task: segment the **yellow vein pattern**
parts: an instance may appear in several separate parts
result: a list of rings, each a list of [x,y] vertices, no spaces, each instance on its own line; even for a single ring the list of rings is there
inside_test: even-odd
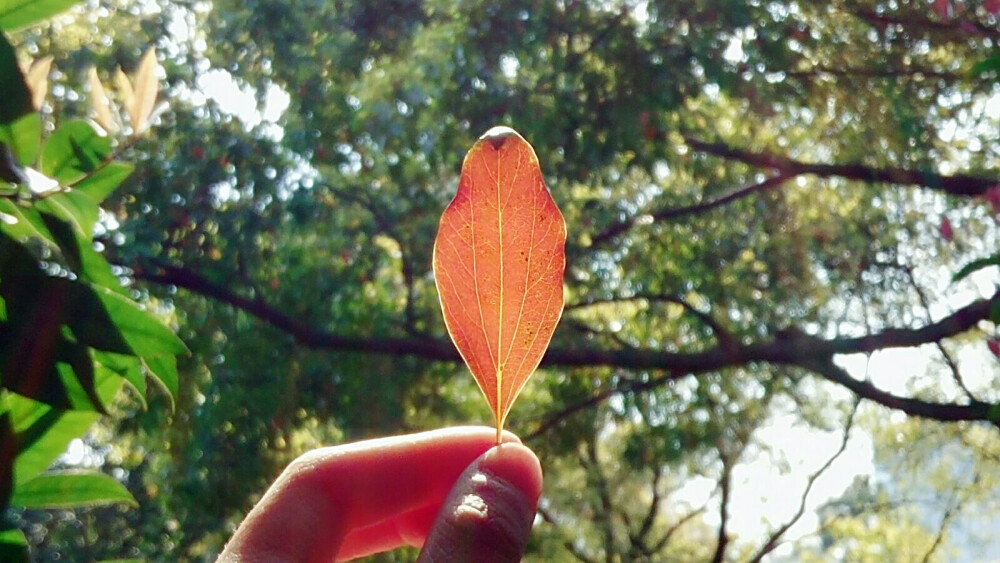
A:
[[[434,249],[434,271],[446,327],[495,414],[498,439],[510,407],[541,360],[563,309],[562,279],[565,266],[565,224],[544,183],[534,149],[510,128],[492,128],[470,150],[463,164],[458,191],[443,214]]]

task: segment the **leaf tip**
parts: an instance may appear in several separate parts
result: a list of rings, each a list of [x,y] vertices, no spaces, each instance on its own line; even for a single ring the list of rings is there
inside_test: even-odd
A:
[[[483,134],[479,139],[482,141],[489,141],[495,149],[499,149],[504,144],[507,139],[514,137],[523,140],[523,137],[513,129],[509,127],[500,125],[492,127]]]

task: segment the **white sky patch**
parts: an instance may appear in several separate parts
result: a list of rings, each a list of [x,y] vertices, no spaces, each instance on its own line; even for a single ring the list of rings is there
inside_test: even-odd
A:
[[[79,438],[71,440],[65,453],[61,455],[58,461],[67,465],[77,468],[93,468],[100,467],[104,462],[110,447],[104,447],[99,450],[92,447]]]
[[[987,117],[994,120],[1000,119],[1000,94],[994,94],[988,98],[984,106],[984,112]]]
[[[842,430],[824,432],[805,426],[792,415],[782,415],[757,432],[757,439],[772,448],[773,454],[763,454],[734,468],[730,513],[731,530],[742,538],[757,541],[768,536],[773,530],[789,521],[797,512],[810,475],[814,473],[836,453],[842,442]],[[845,450],[815,482],[806,501],[806,509],[802,518],[785,534],[784,539],[791,540],[814,533],[819,522],[814,510],[829,500],[840,497],[854,480],[855,476],[874,473],[872,440],[865,434],[854,432]],[[778,471],[776,465],[788,468],[787,472]]]
[[[728,63],[735,64],[741,62],[745,55],[742,46],[742,40],[737,37],[733,37],[730,41],[722,56]]]
[[[264,125],[275,124],[290,105],[290,95],[274,83],[269,85],[261,108],[257,102],[255,89],[246,85],[240,85],[229,72],[221,69],[211,69],[199,76],[196,82],[197,88],[209,99],[215,101],[222,110],[240,120],[248,130]],[[270,135],[278,132],[280,138],[280,127],[274,131],[269,127],[266,132]]]
[[[28,187],[35,195],[54,191],[59,189],[59,182],[53,179],[32,168],[24,168],[23,170],[28,182]]]
[[[499,67],[503,76],[509,80],[516,79],[520,65],[519,61],[513,53],[505,53],[500,56],[499,63]]]
[[[809,477],[831,458],[841,445],[842,430],[823,432],[800,423],[794,414],[782,414],[757,431],[755,442],[767,445],[770,451],[760,451],[734,468],[728,510],[727,531],[756,547],[776,529],[792,519],[799,507]],[[857,476],[874,474],[874,448],[870,435],[855,428],[844,451],[814,483],[807,498],[803,516],[782,537],[788,542],[815,534],[820,521],[815,511],[826,502],[841,497]],[[713,528],[720,525],[718,481],[707,477],[690,478],[672,497],[675,503],[692,507],[717,505],[702,517],[705,524]]]

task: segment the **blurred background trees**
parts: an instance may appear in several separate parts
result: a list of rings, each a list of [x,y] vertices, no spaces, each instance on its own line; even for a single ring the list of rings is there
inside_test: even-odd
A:
[[[311,447],[455,424],[490,423],[489,410],[444,333],[430,266],[431,246],[441,211],[455,191],[461,159],[475,138],[495,123],[513,126],[532,143],[569,227],[566,312],[540,373],[530,382],[507,423],[542,457],[546,487],[528,558],[539,561],[794,560],[943,560],[956,555],[990,560],[1000,548],[983,527],[998,511],[998,247],[997,127],[1000,122],[1000,24],[992,1],[673,2],[230,1],[90,1],[44,23],[9,34],[22,60],[53,56],[44,119],[94,118],[88,71],[110,85],[119,66],[131,73],[150,44],[159,54],[162,110],[151,130],[121,154],[136,170],[108,200],[97,242],[143,301],[167,304],[190,355],[179,357],[176,408],[152,391],[147,410],[134,394],[122,394],[118,408],[130,416],[103,419],[80,446],[132,491],[140,507],[18,514],[36,555],[208,560],[287,461]]]

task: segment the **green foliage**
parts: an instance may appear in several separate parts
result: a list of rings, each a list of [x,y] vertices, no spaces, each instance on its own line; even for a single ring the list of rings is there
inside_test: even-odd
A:
[[[135,505],[135,500],[123,485],[108,475],[88,473],[53,473],[44,474],[20,484],[14,492],[10,504],[27,508],[59,508],[84,506],[117,502]]]
[[[96,421],[119,401],[120,392],[127,382],[145,402],[147,376],[158,380],[173,399],[179,386],[174,356],[187,352],[185,345],[158,317],[138,304],[92,240],[100,219],[100,204],[131,174],[133,166],[115,161],[119,153],[112,138],[101,136],[85,121],[63,121],[42,142],[42,119],[31,106],[31,96],[8,38],[0,33],[0,198],[0,453],[0,509],[4,514],[0,559],[13,561],[27,558],[25,537],[10,523],[8,506],[23,509],[80,507],[121,503],[135,505],[136,501],[122,483],[107,474],[74,470],[49,471],[71,441],[85,436]],[[73,2],[12,2],[0,2],[0,28],[8,29],[34,23],[64,9]],[[26,171],[29,166],[38,171],[33,179]],[[37,175],[44,176],[49,184],[42,186]]]
[[[7,31],[33,24],[53,16],[77,3],[77,0],[0,0],[0,29]]]
[[[154,403],[162,386],[176,406],[103,422],[86,443],[107,450],[103,470],[122,474],[139,507],[76,510],[58,525],[25,511],[20,522],[41,557],[85,552],[94,559],[127,555],[166,560],[211,558],[247,509],[288,461],[310,447],[489,418],[462,365],[435,355],[444,333],[429,263],[439,213],[453,194],[462,155],[477,135],[496,123],[510,124],[535,144],[548,184],[569,222],[568,307],[552,348],[579,355],[609,351],[611,361],[546,366],[528,386],[509,423],[542,458],[546,473],[545,511],[532,539],[531,560],[706,560],[715,555],[721,486],[701,506],[674,500],[691,481],[721,483],[731,469],[774,454],[763,433],[782,413],[814,431],[836,431],[850,401],[808,367],[764,359],[702,372],[688,367],[788,339],[793,327],[814,338],[837,339],[920,328],[976,291],[967,278],[949,285],[951,272],[971,272],[996,252],[994,214],[985,198],[943,193],[938,175],[993,179],[1000,156],[986,102],[995,92],[988,63],[993,22],[976,6],[954,21],[933,18],[926,2],[463,2],[427,1],[290,3],[283,0],[194,4],[164,0],[147,6],[108,0],[54,28],[27,28],[13,37],[30,52],[53,55],[58,69],[49,106],[0,131],[12,151],[62,183],[51,193],[31,195],[21,187],[0,187],[4,233],[30,289],[65,295],[67,311],[92,311],[85,323],[66,313],[53,340],[69,367],[42,372],[56,393],[37,405],[109,406],[101,386],[127,383]],[[136,68],[152,42],[163,48],[168,108],[149,137],[109,145],[84,122],[94,93],[81,87],[85,71]],[[929,548],[933,529],[910,509],[883,514],[861,501],[810,537],[831,543],[800,553],[821,559],[848,545],[859,558],[875,555],[881,533],[894,554],[919,559]],[[957,407],[970,404],[943,357],[892,375],[893,391]],[[855,177],[814,170],[712,206],[774,175],[776,167],[697,149],[691,140],[810,163],[854,166]],[[276,122],[237,117],[231,95],[209,96],[211,81],[230,77],[263,108],[275,92],[288,94],[289,106]],[[972,398],[997,403],[998,366],[983,361]],[[168,314],[192,354],[175,359],[178,343],[149,322],[151,311]],[[0,315],[8,325],[42,313],[6,296]],[[869,181],[883,171],[917,171],[931,178],[921,185]],[[941,341],[942,350],[976,343],[996,328],[984,319],[962,338]],[[368,349],[393,337],[416,343],[414,354],[372,354]],[[730,558],[752,552],[765,538],[733,538]],[[629,360],[650,355],[666,358],[655,370],[629,367]],[[897,489],[858,491],[889,500]],[[58,437],[80,436],[68,418]],[[90,526],[104,531],[99,539],[79,539]],[[950,241],[941,234],[942,217],[955,229]],[[27,104],[21,79],[12,91]],[[94,410],[63,413],[99,418]]]

